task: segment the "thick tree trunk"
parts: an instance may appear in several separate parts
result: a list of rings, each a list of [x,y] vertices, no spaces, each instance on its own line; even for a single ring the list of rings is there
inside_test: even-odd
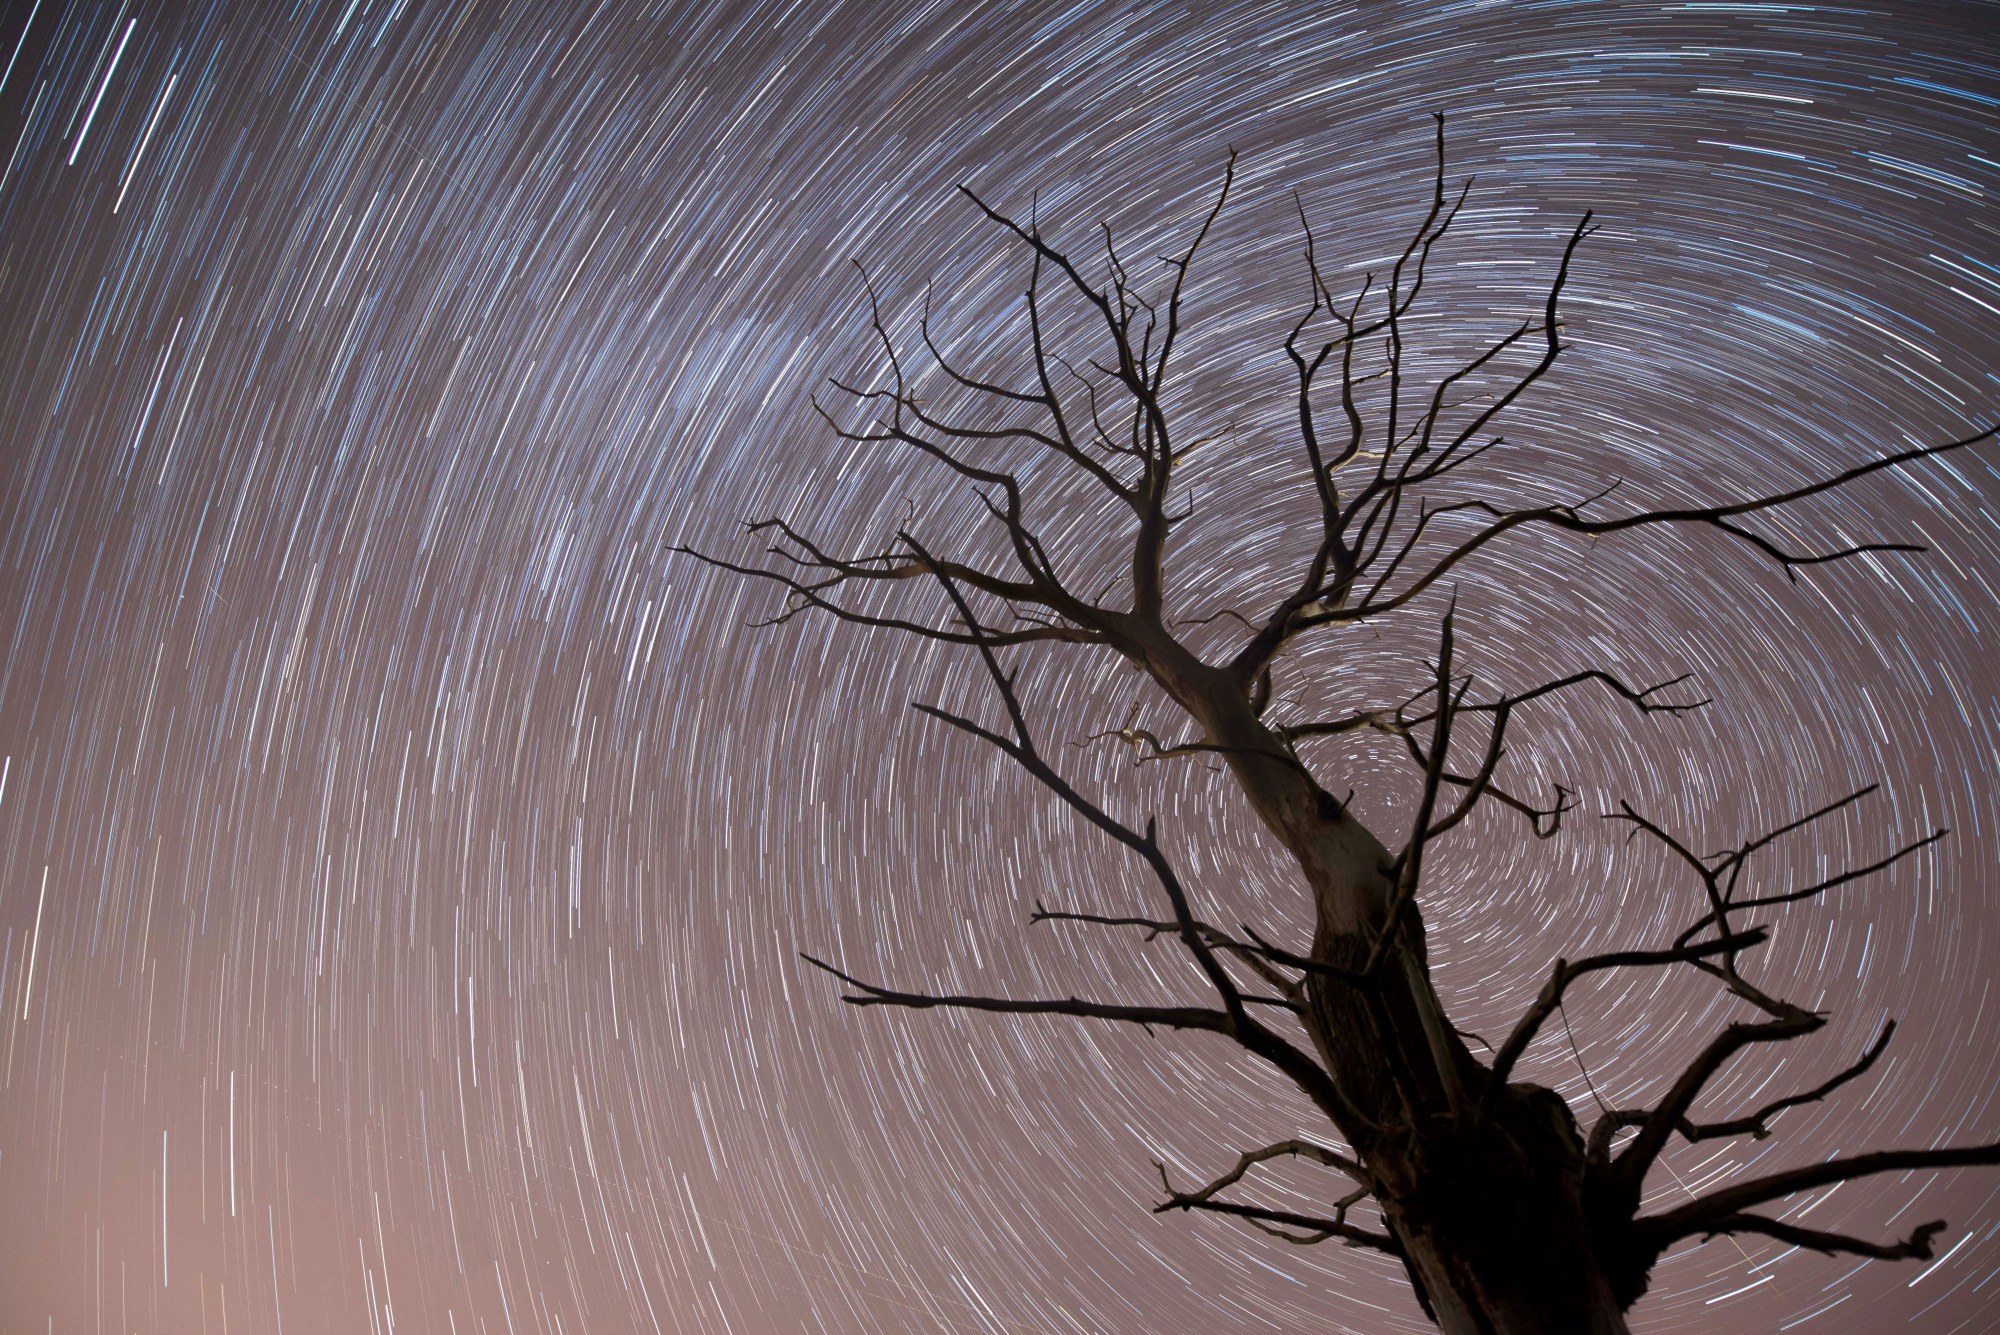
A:
[[[1437,1006],[1426,973],[1384,970],[1379,985],[1366,995],[1337,979],[1312,980],[1307,1027],[1351,1109],[1339,1128],[1360,1155],[1420,1295],[1442,1330],[1457,1335],[1613,1335],[1627,1331],[1622,1312],[1644,1284],[1645,1263],[1612,1251],[1621,1233],[1597,1225],[1584,1190],[1584,1145],[1572,1115],[1559,1094],[1532,1085],[1515,1085],[1482,1100],[1489,1076],[1451,1032],[1446,1043],[1459,1094],[1455,1103],[1430,1061],[1434,1050],[1418,1014],[1425,1005]],[[1314,955],[1341,965],[1364,953],[1360,938],[1321,932]],[[1421,921],[1406,922],[1413,959],[1421,958]]]
[[[1623,1314],[1632,1276],[1611,1273],[1622,1258],[1603,1256],[1604,1233],[1593,1228],[1583,1190],[1583,1151],[1572,1117],[1558,1095],[1535,1087],[1515,1086],[1494,1103],[1490,1116],[1468,1129],[1433,1126],[1418,1132],[1407,1144],[1380,1143],[1370,1161],[1390,1224],[1404,1247],[1406,1264],[1431,1315],[1448,1335],[1621,1335],[1628,1330]]]
[[[1429,978],[1422,920],[1415,903],[1396,910],[1392,859],[1381,841],[1332,798],[1256,716],[1234,681],[1170,649],[1150,664],[1156,677],[1199,720],[1230,766],[1252,807],[1296,862],[1314,898],[1313,959],[1349,972],[1364,970],[1396,911],[1401,920],[1365,987],[1329,973],[1309,976],[1306,1027],[1341,1098],[1330,1114],[1362,1162],[1426,1308],[1449,1335],[1622,1335],[1627,1329],[1622,1312],[1644,1287],[1645,1266],[1615,1251],[1623,1233],[1595,1227],[1584,1189],[1584,1147],[1569,1107],[1552,1091],[1522,1084],[1486,1095],[1489,1075],[1452,1028]]]

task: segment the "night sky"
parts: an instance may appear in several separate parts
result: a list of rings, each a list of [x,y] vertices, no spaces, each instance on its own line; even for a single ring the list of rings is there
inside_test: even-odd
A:
[[[1144,907],[1141,870],[989,753],[910,714],[913,697],[999,717],[963,655],[815,621],[757,630],[776,595],[670,553],[680,542],[747,559],[741,519],[780,513],[847,547],[881,545],[906,518],[936,542],[969,541],[977,516],[935,468],[834,442],[809,406],[828,374],[876,375],[858,258],[903,335],[933,283],[940,341],[998,375],[1020,370],[1022,262],[954,188],[963,181],[1088,252],[1102,218],[1142,257],[1184,241],[1237,149],[1237,191],[1192,284],[1183,432],[1219,435],[1188,478],[1200,513],[1172,570],[1183,616],[1248,605],[1295,538],[1300,478],[1280,342],[1306,295],[1297,208],[1345,280],[1384,263],[1426,202],[1432,112],[1447,114],[1450,177],[1478,176],[1420,328],[1446,352],[1532,308],[1583,209],[1602,222],[1573,271],[1565,359],[1517,413],[1481,485],[1567,499],[1624,480],[1605,506],[1736,498],[1993,421],[2000,401],[2000,8],[1988,2],[999,4],[9,1],[0,19],[0,1328],[0,1332],[1126,1332],[1426,1329],[1395,1263],[1373,1253],[1292,1247],[1217,1218],[1154,1215],[1160,1160],[1185,1184],[1219,1173],[1239,1150],[1321,1127],[1299,1095],[1220,1044],[1040,1020],[847,1009],[802,949],[906,985],[1198,1003],[1199,983],[1171,946],[1024,922],[1036,899],[1129,912]],[[1950,826],[1950,839],[1818,905],[1775,913],[1763,976],[1834,1016],[1820,1036],[1734,1064],[1701,1106],[1723,1115],[1820,1080],[1901,1021],[1879,1071],[1753,1141],[1675,1147],[1652,1186],[1660,1207],[1739,1175],[1866,1149],[1999,1138],[2000,452],[1988,446],[1873,480],[1765,532],[1927,542],[1933,551],[1784,574],[1712,533],[1500,543],[1457,578],[1462,666],[1503,687],[1602,665],[1645,680],[1692,672],[1709,710],[1662,721],[1588,693],[1523,719],[1507,771],[1523,789],[1570,784],[1583,808],[1546,844],[1502,811],[1438,845],[1423,898],[1440,985],[1462,1027],[1505,1032],[1558,954],[1659,943],[1698,913],[1696,886],[1597,816],[1624,798],[1716,849],[1872,781],[1881,795],[1759,865],[1778,889]],[[1632,1317],[1643,1332],[2000,1330],[2000,1173],[1965,1170],[1859,1182],[1791,1201],[1787,1217],[1883,1239],[1947,1217],[1937,1263],[1869,1264],[1725,1239],[1670,1256]],[[1103,658],[1055,649],[1015,657],[1050,752],[1125,817],[1156,811],[1184,875],[1216,916],[1304,943],[1304,898],[1222,776],[1061,742],[1165,709]],[[1646,974],[1584,986],[1521,1067],[1579,1110],[1653,1096],[1734,1011],[1698,981]],[[1394,703],[1434,642],[1437,602],[1321,641],[1279,680],[1290,709]],[[1315,751],[1326,784],[1387,834],[1410,781],[1393,743]],[[1264,1201],[1312,1210],[1338,1179],[1276,1174]],[[1090,560],[1095,504],[1070,495],[1051,528]]]

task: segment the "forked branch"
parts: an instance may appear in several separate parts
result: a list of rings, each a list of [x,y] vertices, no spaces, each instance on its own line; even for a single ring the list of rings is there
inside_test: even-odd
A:
[[[1714,1121],[1696,1121],[1692,1107],[1710,1081],[1740,1050],[1755,1044],[1787,1042],[1819,1031],[1825,1017],[1770,994],[1744,976],[1737,963],[1743,951],[1765,939],[1763,928],[1734,929],[1731,914],[1817,897],[1828,889],[1879,872],[1942,837],[1943,830],[1909,843],[1890,855],[1793,891],[1762,895],[1745,889],[1745,870],[1754,854],[1858,804],[1875,790],[1872,785],[1783,822],[1735,848],[1703,857],[1685,841],[1624,803],[1610,816],[1651,837],[1695,876],[1707,908],[1657,959],[1666,962],[1685,962],[1718,980],[1729,992],[1764,1013],[1764,1020],[1733,1022],[1700,1049],[1658,1104],[1648,1109],[1607,1111],[1590,1134],[1588,1162],[1609,1196],[1637,1211],[1645,1178],[1674,1134],[1690,1142],[1738,1135],[1769,1136],[1771,1119],[1785,1110],[1820,1100],[1872,1068],[1895,1032],[1891,1021],[1860,1058],[1810,1090],[1773,1100],[1745,1115]],[[1538,1025],[1560,1000],[1562,988],[1576,968],[1559,961],[1553,978],[1503,1050],[1503,1072]],[[1725,1198],[1721,1213],[1733,1213],[1774,1196]],[[1633,1128],[1638,1132],[1614,1158],[1611,1145],[1620,1132]]]
[[[1745,1135],[1761,1140],[1771,1136],[1770,1120],[1782,1111],[1823,1100],[1834,1091],[1870,1070],[1885,1050],[1897,1027],[1892,1019],[1860,1058],[1811,1090],[1778,1098],[1745,1115],[1713,1123],[1695,1123],[1684,1119],[1677,1123],[1676,1130],[1689,1142]]]
[[[1662,1248],[1681,1238],[1732,1231],[1724,1222],[1745,1217],[1744,1211],[1805,1191],[1883,1173],[1974,1166],[2000,1165],[2000,1143],[1945,1148],[1883,1151],[1830,1160],[1731,1185],[1662,1214],[1637,1220],[1638,1227]]]
[[[1192,1192],[1175,1188],[1163,1164],[1156,1164],[1167,1199],[1152,1209],[1156,1215],[1174,1211],[1201,1210],[1239,1217],[1261,1226],[1272,1224],[1308,1231],[1301,1235],[1264,1228],[1289,1241],[1304,1245],[1337,1238],[1352,1246],[1364,1246],[1398,1255],[1402,1252],[1391,1237],[1347,1222],[1348,1210],[1373,1196],[1364,1170],[1358,1163],[1330,1149],[1302,1139],[1290,1139],[1241,1154],[1234,1168]],[[1334,1168],[1361,1183],[1336,1201],[1336,1214],[1330,1219],[1215,1199],[1218,1193],[1240,1181],[1252,1167],[1282,1157],[1302,1158]]]
[[[1201,1203],[1240,1181],[1252,1167],[1280,1158],[1300,1158],[1332,1168],[1363,1184],[1367,1181],[1365,1170],[1355,1160],[1309,1140],[1293,1138],[1242,1153],[1234,1167],[1195,1191],[1183,1193],[1168,1186],[1171,1201],[1154,1209],[1154,1213]]]
[[[1488,1092],[1505,1084],[1514,1066],[1550,1016],[1562,1005],[1568,987],[1590,973],[1617,968],[1665,967],[1749,948],[1762,943],[1768,934],[1762,927],[1743,933],[1694,945],[1658,950],[1635,950],[1605,953],[1570,961],[1558,958],[1551,976],[1536,1000],[1518,1022],[1496,1054],[1491,1068],[1492,1080]]]
[[[1031,1000],[906,992],[865,983],[816,960],[811,961],[859,990],[845,999],[854,1005],[889,1004],[915,1008],[942,1006],[1010,1013],[1048,1013],[1209,1030],[1227,1035],[1248,1051],[1277,1067],[1338,1122],[1353,1114],[1344,1095],[1314,1059],[1247,1011],[1246,1003],[1263,999],[1246,997],[1218,957],[1215,944],[1193,912],[1185,887],[1162,849],[1152,820],[1143,832],[1124,824],[1074,787],[1048,763],[1035,744],[1013,676],[1002,668],[994,648],[1000,637],[985,630],[961,590],[915,537],[906,533],[901,538],[917,558],[926,562],[970,637],[1007,716],[1010,735],[1001,734],[962,715],[928,704],[915,704],[917,711],[985,742],[1007,755],[1087,822],[1145,861],[1170,906],[1175,934],[1220,999],[1223,1009],[1123,1006],[1072,998]]]
[[[1491,518],[1490,523],[1436,560],[1426,571],[1393,595],[1379,588],[1353,606],[1329,610],[1311,619],[1314,625],[1383,615],[1415,600],[1465,560],[1516,528],[1539,525],[1594,537],[1647,527],[1690,525],[1711,528],[1748,545],[1778,565],[1794,580],[1799,568],[1832,563],[1869,553],[1919,553],[1929,549],[1923,544],[1903,541],[1868,541],[1812,551],[1793,551],[1733,521],[1743,516],[1769,513],[1812,497],[1835,491],[1871,475],[1981,444],[2000,435],[2000,423],[1948,442],[1912,448],[1881,456],[1804,485],[1729,504],[1651,509],[1604,520],[1585,519],[1581,505],[1552,505],[1507,509],[1482,501],[1469,507]]]

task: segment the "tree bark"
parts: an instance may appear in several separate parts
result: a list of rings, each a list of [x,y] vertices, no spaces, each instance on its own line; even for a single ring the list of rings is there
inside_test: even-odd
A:
[[[1553,1091],[1517,1084],[1493,1101],[1488,1116],[1469,1126],[1421,1127],[1406,1141],[1379,1143],[1368,1164],[1393,1233],[1404,1248],[1406,1264],[1425,1308],[1447,1335],[1623,1335],[1628,1329],[1622,1312],[1643,1288],[1646,1266],[1639,1258],[1605,1253],[1605,1246],[1623,1233],[1595,1226],[1584,1190],[1583,1146],[1568,1108]]]
[[[1295,861],[1312,893],[1315,925],[1312,959],[1354,975],[1380,959],[1363,983],[1328,972],[1308,976],[1305,1026],[1342,1099],[1329,1115],[1358,1155],[1426,1309],[1448,1335],[1624,1335],[1624,1310],[1643,1291],[1649,1259],[1620,1249],[1628,1231],[1595,1211],[1586,1196],[1584,1143],[1567,1104],[1553,1091],[1521,1083],[1487,1094],[1488,1073],[1453,1030],[1430,981],[1421,914],[1414,902],[1397,905],[1393,859],[1381,841],[1316,782],[1307,769],[1258,718],[1239,686],[1220,671],[1162,646],[1150,646],[1146,667],[1203,727],[1261,820]]]

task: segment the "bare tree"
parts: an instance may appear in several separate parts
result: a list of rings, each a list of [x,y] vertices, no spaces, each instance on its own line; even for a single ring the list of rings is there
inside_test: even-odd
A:
[[[1700,913],[1673,939],[1554,964],[1538,997],[1484,1060],[1469,1048],[1433,988],[1419,903],[1428,848],[1486,803],[1509,808],[1547,838],[1577,802],[1567,788],[1540,802],[1502,781],[1510,734],[1521,712],[1568,691],[1606,690],[1641,714],[1677,714],[1702,706],[1681,680],[1637,686],[1595,665],[1511,694],[1485,690],[1458,666],[1451,575],[1523,529],[1600,536],[1676,525],[1711,530],[1788,572],[1870,553],[1921,551],[1899,540],[1796,545],[1799,522],[1757,522],[1880,473],[1994,438],[1995,429],[1887,455],[1781,490],[1723,504],[1606,512],[1606,495],[1511,507],[1468,491],[1463,468],[1499,448],[1495,422],[1546,375],[1565,347],[1560,302],[1591,215],[1570,230],[1539,311],[1439,375],[1411,335],[1428,268],[1468,196],[1448,190],[1440,119],[1435,184],[1422,219],[1385,271],[1339,293],[1321,263],[1302,207],[1307,298],[1282,347],[1295,376],[1296,462],[1317,500],[1313,542],[1299,565],[1263,590],[1257,611],[1206,617],[1200,649],[1170,613],[1169,557],[1192,505],[1178,471],[1187,453],[1165,391],[1182,344],[1188,275],[1227,201],[1235,169],[1154,288],[1137,280],[1105,227],[1100,282],[1041,229],[965,195],[1024,252],[1029,272],[1017,380],[948,357],[922,318],[920,371],[867,291],[885,370],[878,386],[833,381],[855,412],[824,420],[856,454],[907,452],[955,477],[991,524],[985,558],[951,555],[907,525],[879,550],[844,556],[784,517],[750,522],[769,564],[689,554],[783,589],[777,623],[809,613],[970,649],[983,667],[999,719],[918,703],[925,716],[997,749],[1147,869],[1158,896],[1152,911],[1120,916],[1038,905],[1032,919],[1177,941],[1207,984],[1199,1001],[1157,1002],[932,994],[869,981],[815,958],[857,1005],[1056,1015],[1223,1035],[1286,1075],[1328,1123],[1255,1150],[1200,1187],[1163,1182],[1160,1210],[1230,1215],[1296,1243],[1330,1240],[1400,1256],[1423,1307],[1446,1332],[1618,1332],[1663,1251],[1683,1239],[1750,1233],[1817,1250],[1888,1259],[1928,1257],[1942,1221],[1885,1242],[1807,1228],[1768,1212],[1788,1195],[1877,1173],[2000,1162],[2000,1144],[1869,1152],[1739,1181],[1657,1214],[1641,1213],[1645,1181],[1671,1140],[1768,1135],[1778,1113],[1825,1098],[1875,1065],[1894,1029],[1821,1084],[1712,1121],[1696,1110],[1705,1088],[1744,1048],[1797,1041],[1826,1020],[1760,985],[1746,966],[1770,930],[1758,916],[1887,869],[1944,836],[1941,830],[1807,885],[1771,887],[1752,869],[1755,855],[1854,808],[1867,788],[1713,855],[1626,804],[1608,815],[1661,846],[1699,893]],[[1312,908],[1308,945],[1287,948],[1280,931],[1213,923],[1170,859],[1154,821],[1130,824],[1066,778],[1033,725],[1012,659],[1044,644],[1107,649],[1184,713],[1185,740],[1168,740],[1133,716],[1094,738],[1131,745],[1140,759],[1199,758],[1230,777],[1297,872]],[[1561,1095],[1512,1077],[1517,1063],[1579,979],[1604,970],[1698,970],[1746,1009],[1705,1045],[1652,1106],[1606,1110],[1586,1135]],[[1273,668],[1303,645],[1403,609],[1434,618],[1436,654],[1416,695],[1323,718],[1275,696]],[[1306,755],[1308,741],[1363,731],[1387,735],[1421,780],[1392,829],[1369,829]],[[1090,595],[1045,522],[1063,486],[1114,514],[1095,534],[1118,542],[1118,578]],[[1264,1207],[1227,1193],[1278,1158],[1303,1159],[1345,1177],[1318,1214]],[[948,394],[949,409],[922,392],[927,376]]]

